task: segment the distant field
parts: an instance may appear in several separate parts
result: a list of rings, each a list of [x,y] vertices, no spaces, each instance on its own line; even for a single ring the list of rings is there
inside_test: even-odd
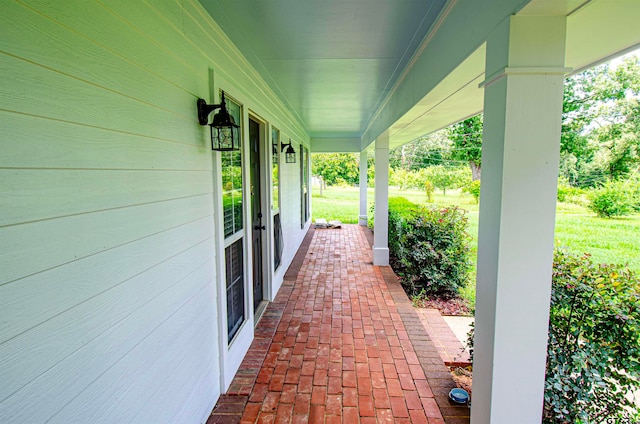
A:
[[[590,253],[594,261],[600,262],[628,264],[630,268],[640,273],[640,215],[614,219],[597,218],[592,212],[579,205],[559,203],[556,212],[556,244],[577,253]],[[313,187],[313,218],[337,219],[345,223],[357,223],[359,212],[359,188],[330,188],[323,190],[323,196],[319,197],[319,189]],[[473,248],[474,254],[477,243],[478,217],[478,206],[469,194],[462,194],[458,191],[448,191],[446,197],[440,192],[435,193],[434,202],[439,205],[456,205],[468,211],[469,230],[473,239]],[[423,192],[407,190],[403,191],[390,189],[389,196],[402,196],[415,203],[426,203],[426,197]],[[374,193],[373,189],[368,190],[369,207],[373,204]]]

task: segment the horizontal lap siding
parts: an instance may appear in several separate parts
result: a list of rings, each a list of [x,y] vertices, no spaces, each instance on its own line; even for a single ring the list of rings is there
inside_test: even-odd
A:
[[[291,235],[300,234],[301,222],[300,163],[299,143],[293,141],[296,152],[296,163],[287,163],[283,160],[280,166],[281,178],[281,199],[282,205],[281,222],[283,233]],[[299,240],[285,237],[283,252],[283,263],[288,264],[295,254],[298,246],[304,236],[302,233]],[[288,143],[289,135],[282,139]]]
[[[151,2],[114,0],[94,1],[7,0],[0,3],[0,131],[0,423],[78,422],[105,423],[197,423],[203,421],[219,393],[217,281],[213,208],[212,161],[205,128],[195,124],[195,99],[209,94],[209,67],[222,76],[253,102],[249,106],[283,129],[304,139],[304,130],[263,85],[256,83],[256,74],[231,47],[195,0]],[[289,256],[300,238],[297,166],[290,166],[282,181],[293,192],[284,195],[283,215],[292,229]]]

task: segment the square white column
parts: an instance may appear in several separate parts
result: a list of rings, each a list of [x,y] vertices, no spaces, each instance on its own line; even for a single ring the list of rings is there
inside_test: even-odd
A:
[[[542,415],[551,279],[563,88],[566,17],[548,17],[526,16],[512,18],[496,29],[487,41],[483,144],[477,280],[473,392],[471,419],[472,424],[501,423],[540,424]]]
[[[388,186],[389,144],[388,135],[381,135],[375,142],[375,201],[373,261],[374,265],[383,266],[389,265],[388,232]]]
[[[359,175],[360,202],[359,217],[359,225],[364,226],[368,226],[367,205],[367,190],[368,178],[367,174],[368,168],[367,163],[368,159],[368,155],[366,151],[360,152]]]

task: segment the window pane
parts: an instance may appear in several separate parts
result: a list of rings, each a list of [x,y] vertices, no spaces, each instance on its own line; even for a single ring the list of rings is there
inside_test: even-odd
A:
[[[301,144],[299,145],[300,171],[300,181],[301,189],[300,193],[301,209],[301,228],[303,228],[309,217],[309,204],[308,181],[308,176],[309,172],[308,165],[308,150]]]
[[[308,220],[310,215],[309,212],[310,195],[309,182],[309,174],[310,176],[309,167],[309,152],[306,147],[302,149],[304,153],[304,179],[305,201],[305,224]]]
[[[272,128],[272,183],[273,181],[272,190],[272,208],[275,212],[279,210],[279,182],[280,178],[279,171],[280,135],[278,129]]]
[[[237,231],[242,228],[243,224],[242,220],[243,216],[243,204],[242,206],[243,197],[242,190],[234,190],[232,193],[233,202],[233,206],[234,228]]]
[[[229,246],[225,250],[226,274],[227,312],[228,341],[230,342],[240,327],[244,319],[244,292],[243,269],[243,257],[242,238]]]
[[[224,237],[226,238],[243,229],[243,193],[242,189],[243,185],[242,164],[242,150],[238,151],[231,151],[221,152],[222,174],[222,185],[224,228]],[[241,109],[240,105],[227,98],[226,101],[227,110],[237,123],[242,127],[241,120]]]
[[[276,214],[274,217],[274,244],[275,248],[274,257],[274,269],[278,268],[281,262],[283,247],[283,237],[280,218],[280,214]]]
[[[242,150],[221,152],[222,196],[224,237],[228,238],[243,229],[243,189]],[[225,265],[227,304],[228,341],[230,342],[238,331],[245,319],[245,298],[243,252],[244,238],[240,238],[225,248]],[[242,129],[242,115],[240,105],[227,98],[226,102],[227,110]]]

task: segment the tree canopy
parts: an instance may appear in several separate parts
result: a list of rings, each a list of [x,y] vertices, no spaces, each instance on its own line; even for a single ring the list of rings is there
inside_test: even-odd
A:
[[[324,182],[328,185],[337,185],[344,184],[353,186],[359,184],[359,166],[360,160],[359,155],[355,154],[341,153],[327,153],[323,154],[312,154],[312,174],[323,178]],[[368,179],[371,183],[373,179],[374,166],[373,157],[368,157]]]
[[[564,89],[561,146],[560,174],[574,186],[593,186],[608,179],[618,179],[630,173],[640,165],[640,59],[637,55],[624,58],[617,66],[605,64],[582,72],[566,79]]]
[[[453,145],[451,152],[451,159],[468,162],[471,169],[473,181],[479,180],[481,176],[482,137],[483,125],[482,115],[476,115],[450,126],[447,131],[448,138],[452,141]]]

